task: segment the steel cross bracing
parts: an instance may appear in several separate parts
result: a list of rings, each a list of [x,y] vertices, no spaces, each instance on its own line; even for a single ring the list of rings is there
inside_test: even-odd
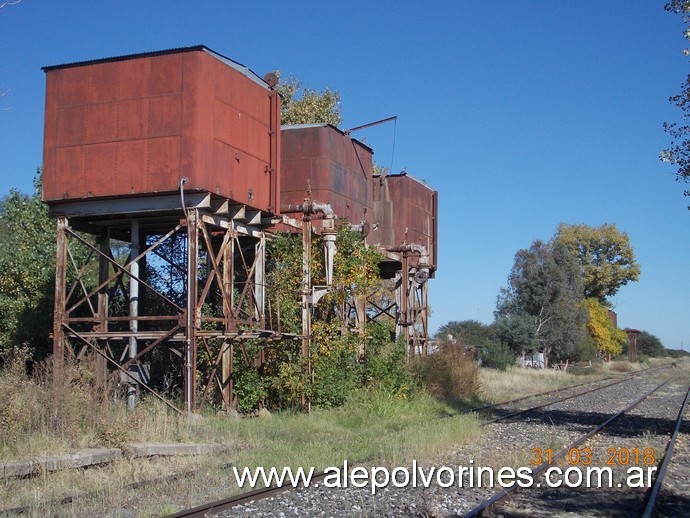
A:
[[[376,294],[366,300],[367,306],[366,319],[370,321],[388,320],[395,322],[396,338],[401,338],[407,344],[406,353],[408,360],[415,356],[428,354],[428,318],[429,314],[428,299],[428,283],[427,272],[421,265],[411,266],[410,257],[415,251],[404,251],[400,258],[399,269],[395,272],[394,281],[394,296],[386,298]],[[363,310],[355,311],[353,306],[352,315],[362,314]]]
[[[77,232],[68,217],[58,216],[54,329],[53,333],[55,365],[58,375],[67,353],[74,353],[78,358],[89,352],[97,355],[99,368],[96,378],[105,380],[110,372],[117,371],[131,398],[133,391],[146,390],[180,412],[171,401],[182,399],[184,411],[192,412],[212,398],[228,409],[237,405],[233,384],[233,365],[238,351],[246,365],[261,366],[264,352],[251,354],[246,346],[248,340],[260,338],[266,343],[288,337],[265,328],[265,235],[262,228],[195,208],[188,208],[180,221],[151,216],[113,220],[101,225],[87,224],[75,217],[74,226],[87,232]]]

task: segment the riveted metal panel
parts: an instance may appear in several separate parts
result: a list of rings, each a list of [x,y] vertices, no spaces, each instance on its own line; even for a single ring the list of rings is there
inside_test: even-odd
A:
[[[309,186],[311,193],[310,198],[315,201],[330,204],[336,216],[347,219],[350,223],[358,224],[371,221],[372,207],[371,179],[372,173],[372,150],[332,126],[324,125],[284,126],[282,130],[281,193],[281,206],[303,204]]]
[[[58,203],[87,198],[115,198],[131,196],[148,196],[177,191],[181,178],[187,177],[186,190],[208,192],[264,212],[276,212],[279,183],[279,105],[277,95],[250,71],[204,47],[195,47],[46,68],[46,108],[44,150],[44,201]]]
[[[425,183],[405,173],[373,178],[374,214],[373,229],[368,240],[372,243],[378,243],[383,247],[393,250],[402,246],[415,244],[424,246],[429,254],[429,263],[434,271],[437,266],[438,193]],[[412,257],[412,262],[416,265],[416,259]]]

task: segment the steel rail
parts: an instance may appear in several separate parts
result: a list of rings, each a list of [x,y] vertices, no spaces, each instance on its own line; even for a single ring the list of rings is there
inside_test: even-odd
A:
[[[195,507],[183,510],[167,516],[166,518],[205,518],[212,514],[220,512],[231,508],[258,500],[266,499],[291,489],[299,489],[289,484],[279,486],[270,486],[257,489],[244,493]],[[310,481],[316,483],[321,481],[328,475],[323,471],[314,474]],[[311,485],[305,487],[314,487]]]
[[[251,491],[180,511],[165,518],[203,518],[212,513],[220,512],[250,502],[269,498],[290,489],[298,489],[289,484],[279,486],[272,486],[256,489]],[[635,372],[632,376],[601,387],[597,387],[591,390],[553,402],[528,409],[507,416],[503,416],[502,419],[521,413],[524,413],[565,400],[581,396],[594,391],[599,390],[627,381],[640,374],[658,370],[670,366],[670,363],[662,366]],[[585,385],[592,383],[583,383],[552,391],[527,396],[510,401],[487,406],[482,409],[518,401]],[[311,480],[312,483],[317,483],[324,479],[326,474],[323,470],[314,474]],[[460,415],[477,409],[470,409],[459,413],[443,416],[444,418]],[[651,392],[634,404],[636,405],[648,396]],[[570,447],[558,454],[566,454]],[[624,412],[634,407],[630,406],[623,411]],[[537,467],[534,472],[538,474],[536,470],[541,467]],[[654,390],[661,388],[662,384]],[[541,469],[546,469],[548,465]]]
[[[631,376],[602,386],[597,387],[569,396],[557,399],[553,401],[527,408],[528,409],[517,410],[513,412],[490,420],[481,424],[484,426],[505,420],[515,416],[524,414],[562,402],[572,399],[594,392],[626,382],[631,381],[636,376],[641,373],[645,373],[650,372],[651,369],[646,369],[643,371],[638,371]],[[585,383],[577,386],[588,385]],[[660,369],[654,369],[655,371]]]
[[[657,474],[654,486],[652,488],[643,514],[643,518],[650,518],[656,506],[656,501],[661,489],[668,465],[673,454],[673,450],[678,435],[683,422],[683,418],[687,408],[690,397],[690,387],[689,387],[680,410],[673,433],[665,451],[663,460]]]
[[[451,417],[477,411],[485,410],[499,406],[515,403],[529,399],[543,396],[551,394],[556,394],[571,389],[589,385],[611,379],[614,376],[608,376],[599,380],[571,385],[557,389],[529,395],[497,403],[474,407],[457,412],[458,413],[449,414],[445,417]],[[673,365],[669,363],[663,365],[625,374],[628,378],[625,379],[631,379],[639,375],[667,368]],[[603,388],[611,385],[605,385]]]
[[[639,398],[622,410],[608,418],[607,420],[593,428],[587,433],[574,441],[555,454],[552,459],[565,457],[571,449],[578,446],[598,433],[612,422],[640,404],[648,397],[669,383],[670,378],[644,394]],[[467,518],[471,518],[478,515],[482,512],[493,506],[504,499],[520,487],[516,481],[512,485],[501,490],[493,496],[472,509],[462,517]],[[552,464],[548,461],[542,463],[532,470],[532,475],[538,475],[547,470]]]
[[[485,426],[508,419],[515,416],[525,414],[565,401],[589,394],[601,390],[632,380],[632,378],[626,378],[603,386],[597,387],[572,395],[564,397],[548,402],[524,409],[518,410],[502,416],[497,417],[481,424]]]

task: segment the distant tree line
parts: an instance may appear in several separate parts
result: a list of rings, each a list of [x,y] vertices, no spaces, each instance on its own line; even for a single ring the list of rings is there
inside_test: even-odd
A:
[[[503,369],[521,356],[543,353],[548,363],[600,358],[611,359],[627,352],[628,337],[624,331],[615,327],[609,315],[611,305],[609,298],[614,296],[622,286],[638,280],[641,272],[627,234],[618,230],[614,224],[606,224],[596,227],[580,224],[561,223],[550,241],[535,240],[529,248],[520,250],[516,254],[506,287],[502,288],[497,298],[494,323],[488,325],[472,320],[450,322],[439,329],[436,335],[438,341],[451,341],[473,349],[483,365]],[[638,338],[638,354],[652,356],[667,355],[667,351],[656,337],[644,331]]]

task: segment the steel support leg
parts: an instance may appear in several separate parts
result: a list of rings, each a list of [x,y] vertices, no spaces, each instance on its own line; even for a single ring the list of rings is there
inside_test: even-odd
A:
[[[187,287],[186,326],[185,331],[186,337],[184,361],[184,386],[185,408],[188,413],[194,412],[196,408],[196,362],[197,350],[196,335],[197,319],[198,261],[199,229],[198,224],[198,211],[190,208],[187,212],[187,236],[188,246],[187,269]]]
[[[54,310],[53,335],[53,366],[54,372],[53,376],[56,381],[61,378],[65,359],[65,335],[63,326],[66,316],[66,266],[68,254],[67,230],[68,226],[68,220],[64,217],[57,218],[57,239],[55,293]]]

